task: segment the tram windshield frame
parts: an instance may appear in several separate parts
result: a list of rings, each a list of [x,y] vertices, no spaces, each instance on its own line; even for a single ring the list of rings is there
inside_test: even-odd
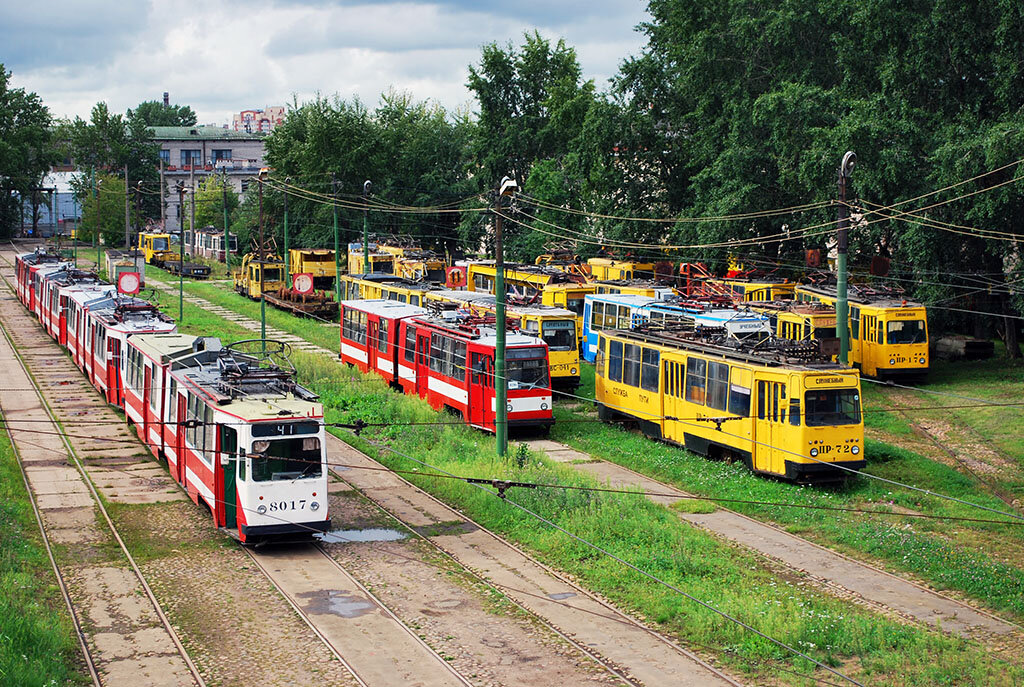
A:
[[[164,251],[169,250],[169,239],[165,237],[154,237],[152,240],[152,251]]]
[[[315,436],[274,439],[259,439],[252,443],[250,474],[253,482],[273,482],[320,478],[323,474],[323,457],[321,440]]]
[[[550,384],[549,377],[549,368],[545,349],[541,347],[517,347],[507,349],[506,356],[506,378],[509,390],[515,390],[548,388]]]
[[[541,326],[542,338],[548,346],[549,351],[571,351],[577,349],[576,332],[576,323],[572,320],[546,320],[541,322]]]
[[[855,425],[861,423],[860,391],[855,388],[837,388],[835,389],[819,389],[805,392],[804,405],[804,414],[805,425],[809,427],[815,427],[849,425]]]
[[[907,320],[900,319],[896,320],[888,320],[886,330],[886,343],[895,345],[927,343],[927,330],[925,321],[921,319]]]

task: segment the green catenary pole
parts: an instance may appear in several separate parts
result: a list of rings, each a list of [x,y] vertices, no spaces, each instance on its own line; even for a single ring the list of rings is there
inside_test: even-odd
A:
[[[286,289],[291,288],[290,271],[289,231],[289,213],[288,202],[290,181],[290,177],[285,179],[284,202],[284,252],[283,254],[285,278],[284,283]]]
[[[839,170],[838,185],[839,195],[837,245],[837,298],[836,305],[837,333],[840,340],[839,363],[848,365],[850,345],[847,269],[848,235],[849,213],[846,201],[847,182],[856,162],[856,154],[849,150],[843,157]]]
[[[336,176],[332,171],[331,175],[332,195],[333,227],[335,266],[335,276],[334,280],[335,286],[335,300],[337,304],[341,302],[340,260],[339,233],[338,227],[337,196],[337,185]]]
[[[92,168],[90,175],[94,209],[94,220],[93,243],[96,250],[96,273],[99,274],[101,268],[100,263],[99,225],[99,212],[97,186],[95,176],[95,168]]]
[[[495,203],[495,312],[496,318],[495,407],[496,415],[495,422],[496,448],[498,457],[503,457],[507,454],[508,438],[507,378],[506,371],[506,313],[505,304],[506,298],[504,274],[503,229],[501,210],[501,199],[506,195],[512,195],[518,188],[514,181],[505,176],[500,186]]]
[[[228,184],[226,172],[226,168],[222,167],[222,189],[223,223],[223,242],[224,262],[230,274],[229,247],[228,203],[227,200],[227,192]]]

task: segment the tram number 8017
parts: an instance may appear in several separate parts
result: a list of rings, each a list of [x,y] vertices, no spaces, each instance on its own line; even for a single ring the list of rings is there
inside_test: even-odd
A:
[[[301,510],[305,508],[306,500],[302,499],[303,500],[281,501],[272,501],[268,503],[268,512],[275,512],[293,510]]]

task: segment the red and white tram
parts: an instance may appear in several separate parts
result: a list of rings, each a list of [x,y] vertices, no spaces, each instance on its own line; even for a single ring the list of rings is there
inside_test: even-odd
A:
[[[208,506],[217,525],[243,542],[256,543],[283,538],[305,538],[329,528],[323,411],[315,396],[294,382],[294,371],[285,371],[238,350],[222,347],[219,340],[174,334],[175,323],[145,300],[117,295],[115,287],[80,272],[41,251],[16,257],[17,294],[109,402],[124,409],[142,439],[156,455],[166,458],[173,478],[186,489],[194,501]]]
[[[430,316],[424,309],[386,300],[342,301],[341,359],[366,371],[373,370],[409,395],[418,395],[439,411],[444,409],[460,416],[467,424],[494,433],[496,420],[494,375],[496,332],[493,323],[450,313],[451,317]],[[508,416],[509,428],[547,431],[553,423],[552,402],[547,345],[541,339],[509,331],[506,336],[506,365]]]
[[[293,373],[221,344],[220,339],[174,334],[135,335],[126,341],[125,412],[154,454],[167,458],[170,473],[197,504],[204,503],[211,511],[216,525],[246,544],[282,538],[308,537],[329,530],[326,458],[323,409],[316,396],[296,383]]]

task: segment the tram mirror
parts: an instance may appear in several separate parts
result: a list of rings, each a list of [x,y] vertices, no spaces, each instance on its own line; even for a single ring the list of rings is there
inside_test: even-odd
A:
[[[270,442],[265,440],[253,442],[253,452],[257,454],[263,454],[267,452],[270,446]]]
[[[302,451],[318,451],[320,447],[320,440],[316,437],[310,437],[308,438],[304,438],[302,442]]]

